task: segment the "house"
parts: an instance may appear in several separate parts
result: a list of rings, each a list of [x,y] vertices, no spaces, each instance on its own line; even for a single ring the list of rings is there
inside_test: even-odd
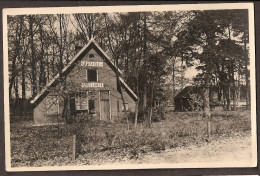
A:
[[[199,87],[195,87],[190,86],[186,87],[181,91],[174,97],[175,111],[191,111],[195,109],[193,108],[200,108],[198,104],[197,103],[193,103],[192,95],[194,95],[198,96],[199,99],[200,97],[200,89]]]
[[[63,70],[53,78],[39,94],[34,97],[31,101],[33,108],[34,123],[39,125],[56,123],[62,120],[63,113],[65,112],[70,115],[74,115],[83,112],[89,114],[93,114],[93,118],[108,121],[113,121],[124,116],[124,109],[128,112],[134,112],[135,110],[136,102],[138,98],[136,95],[125,82],[122,78],[122,71],[112,62],[110,58],[92,38],[84,47],[79,50],[79,51]],[[120,92],[122,92],[125,104],[124,107]]]

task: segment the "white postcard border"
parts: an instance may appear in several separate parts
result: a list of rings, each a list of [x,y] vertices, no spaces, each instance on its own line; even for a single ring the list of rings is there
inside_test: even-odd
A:
[[[21,8],[9,8],[3,9],[3,54],[4,92],[5,136],[5,146],[6,168],[7,171],[46,171],[69,170],[105,170],[128,169],[146,169],[169,168],[210,168],[243,167],[256,167],[257,163],[257,147],[256,114],[256,87],[255,80],[256,82],[255,71],[255,58],[254,13],[254,8],[253,3],[208,3],[206,4],[195,4],[151,5],[138,5],[116,6],[95,6],[73,7],[53,7]],[[11,167],[10,138],[9,108],[9,94],[7,93],[9,88],[8,69],[8,51],[7,16],[10,15],[35,14],[57,14],[62,13],[66,14],[77,13],[101,13],[124,12],[166,11],[177,10],[219,10],[222,9],[249,9],[249,21],[250,53],[250,74],[251,96],[251,111],[252,155],[252,163],[185,163],[163,164],[129,164],[115,165],[111,164],[107,165],[87,166],[65,166],[43,167],[16,167],[18,168]]]

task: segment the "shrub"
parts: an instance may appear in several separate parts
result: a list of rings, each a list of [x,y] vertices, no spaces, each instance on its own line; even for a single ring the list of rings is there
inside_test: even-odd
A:
[[[138,123],[142,123],[147,119],[149,118],[149,108],[144,108],[146,109],[140,109],[138,113],[138,117],[137,119]],[[134,123],[135,121],[135,112],[130,112],[126,115],[128,115],[129,122],[130,122]],[[124,118],[123,121],[126,121],[126,118]]]
[[[68,131],[72,134],[81,135],[82,131],[83,131],[87,124],[92,123],[93,119],[93,116],[89,114],[85,113],[81,113],[73,116],[70,116],[70,119],[68,123],[66,123],[66,127]]]
[[[157,151],[158,152],[162,150],[165,150],[166,148],[166,142],[160,138],[158,136],[158,138],[153,140],[150,142],[150,146],[152,151]]]
[[[152,122],[159,122],[166,119],[166,111],[164,106],[162,105],[158,106],[156,106],[152,108],[152,118]],[[151,108],[149,107],[147,107],[147,108],[139,110],[138,115],[138,119],[137,117],[138,123],[142,123],[146,121],[149,121],[150,114],[151,112]],[[128,115],[129,122],[130,122],[134,123],[135,119],[135,112],[129,112]],[[126,118],[124,118],[123,121],[126,121]]]
[[[109,146],[113,145],[115,137],[115,134],[109,132],[105,132],[105,135],[108,146]]]
[[[165,120],[166,118],[165,111],[165,107],[161,105],[160,106],[156,106],[153,108],[152,117],[152,122],[160,122],[161,120]]]

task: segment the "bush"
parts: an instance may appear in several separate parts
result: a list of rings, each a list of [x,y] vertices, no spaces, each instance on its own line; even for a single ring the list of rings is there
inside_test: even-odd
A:
[[[165,120],[166,118],[165,111],[165,107],[161,105],[162,106],[157,106],[153,107],[152,118],[152,122],[160,122],[161,120]]]
[[[160,105],[161,106],[156,106],[152,108],[152,122],[159,122],[166,119],[166,115],[165,113],[166,111],[164,106]],[[138,114],[138,118],[137,119],[138,123],[142,123],[146,121],[149,121],[150,114],[151,112],[151,108],[148,107],[143,110],[139,110]],[[128,115],[129,122],[130,122],[134,123],[135,119],[135,112],[129,112]],[[124,122],[126,119],[127,118],[124,118]]]
[[[149,118],[149,113],[148,108],[147,108],[143,110],[139,110],[138,114],[138,118],[137,119],[138,123],[142,123],[145,122],[145,119]],[[135,112],[129,112],[128,115],[129,122],[130,122],[134,123],[135,121]],[[124,118],[124,121],[126,121],[126,118]]]
[[[73,116],[70,116],[69,120],[66,124],[67,130],[72,134],[81,135],[82,130],[83,131],[87,124],[88,124],[92,123],[93,119],[93,116],[89,114],[85,113],[81,113]]]
[[[151,141],[150,146],[151,146],[151,150],[154,151],[159,152],[159,151],[167,149],[166,148],[166,142],[160,139],[160,138],[156,138],[158,139],[156,140]]]

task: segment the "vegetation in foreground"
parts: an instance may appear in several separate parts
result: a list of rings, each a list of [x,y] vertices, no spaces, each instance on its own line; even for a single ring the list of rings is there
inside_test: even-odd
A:
[[[207,137],[207,123],[200,112],[168,112],[166,120],[161,120],[150,125],[148,121],[138,124],[137,130],[132,123],[128,132],[125,122],[112,123],[92,120],[89,119],[86,125],[77,137],[78,141],[77,146],[77,155],[76,160],[72,161],[72,137],[74,126],[70,125],[43,126],[39,127],[26,124],[28,122],[23,122],[23,124],[16,122],[11,123],[11,163],[12,167],[32,166],[51,166],[74,165],[87,165],[109,163],[118,162],[130,159],[137,159],[149,152],[160,152],[166,149],[174,149],[196,145],[203,145],[212,140],[218,139],[224,137],[231,137],[236,134],[241,133],[250,132],[251,128],[250,115],[250,111],[243,110],[224,112],[216,111],[212,112],[211,135],[210,141]]]

